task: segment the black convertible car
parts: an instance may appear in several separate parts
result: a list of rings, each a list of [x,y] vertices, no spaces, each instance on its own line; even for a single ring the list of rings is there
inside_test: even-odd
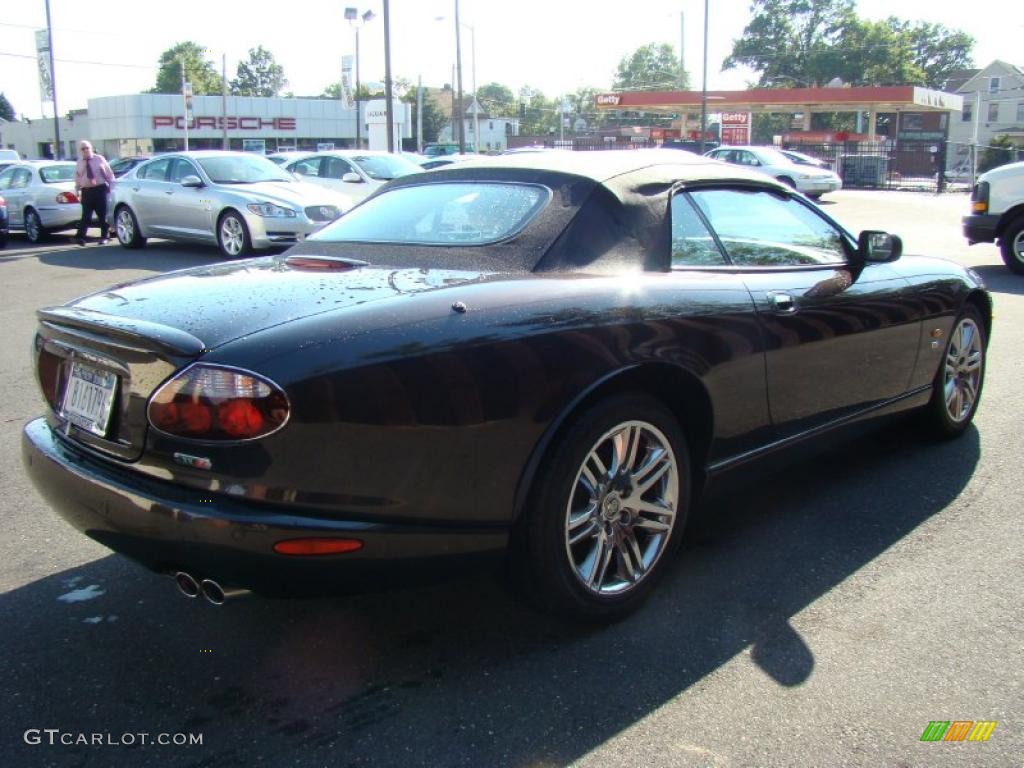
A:
[[[612,619],[632,610],[649,592],[678,544],[693,501],[712,484],[747,474],[758,461],[870,417],[915,409],[927,428],[947,437],[965,431],[978,405],[991,320],[990,299],[978,275],[946,261],[902,256],[899,238],[876,231],[854,238],[804,197],[766,177],[683,152],[644,150],[508,156],[399,178],[327,228],[281,255],[192,269],[126,284],[39,313],[34,362],[49,411],[23,429],[23,459],[38,489],[70,524],[111,548],[175,578],[183,593],[221,603],[234,588],[276,594],[377,584],[408,565],[432,568],[452,558],[505,553],[531,595],[544,607],[581,618]]]

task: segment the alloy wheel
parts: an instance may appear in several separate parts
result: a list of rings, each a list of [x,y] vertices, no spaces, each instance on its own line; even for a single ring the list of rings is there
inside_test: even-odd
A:
[[[130,243],[134,236],[134,224],[131,213],[125,208],[118,212],[116,220],[116,230],[119,241],[123,243]]]
[[[238,219],[233,216],[226,216],[221,223],[221,236],[222,246],[226,253],[232,256],[238,256],[242,251],[245,237],[242,223]]]
[[[944,392],[947,414],[956,423],[962,422],[970,416],[979,392],[982,374],[983,356],[982,336],[976,323],[969,317],[965,317],[960,320],[952,334],[947,350],[945,364]]]
[[[668,544],[675,522],[679,489],[678,462],[668,438],[652,424],[641,421],[628,421],[618,425],[599,438],[589,451],[577,473],[566,509],[564,531],[566,552],[576,576],[588,591],[599,596],[617,595],[629,591],[645,579]]]
[[[25,215],[25,227],[27,238],[32,242],[36,242],[40,239],[41,233],[41,225],[36,213],[30,210]]]

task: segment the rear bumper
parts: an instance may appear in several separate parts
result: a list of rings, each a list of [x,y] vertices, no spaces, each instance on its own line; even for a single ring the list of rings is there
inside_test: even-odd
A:
[[[970,245],[980,242],[995,242],[997,235],[997,230],[1000,216],[991,214],[977,214],[963,217],[962,222],[964,235]]]
[[[33,484],[62,518],[94,540],[159,572],[179,570],[269,595],[317,594],[370,589],[501,555],[508,543],[508,529],[485,527],[450,527],[362,521],[308,514],[294,508],[249,502],[218,493],[205,492],[146,477],[81,451],[53,431],[43,418],[28,423],[22,433],[22,459]],[[356,538],[365,543],[361,550],[343,555],[296,557],[275,554],[272,546],[280,540],[321,536]]]
[[[37,208],[42,226],[48,230],[66,229],[77,226],[82,216],[82,209],[79,203],[61,205],[41,206]]]

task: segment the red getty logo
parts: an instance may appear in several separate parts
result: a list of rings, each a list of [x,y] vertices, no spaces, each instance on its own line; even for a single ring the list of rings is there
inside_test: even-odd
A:
[[[296,130],[296,118],[284,117],[267,118],[230,116],[226,118],[227,123],[225,127],[225,118],[221,116],[205,116],[203,117],[194,117],[189,121],[188,128],[192,130],[205,128],[216,129],[243,130],[259,130],[268,128],[276,130]],[[153,129],[164,128],[174,128],[178,130],[184,130],[185,120],[183,116],[152,116],[152,125]]]

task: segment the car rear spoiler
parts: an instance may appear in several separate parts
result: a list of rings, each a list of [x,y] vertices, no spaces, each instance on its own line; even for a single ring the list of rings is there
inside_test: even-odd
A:
[[[39,309],[37,315],[41,323],[48,326],[93,334],[101,333],[105,337],[149,351],[156,351],[171,355],[194,357],[207,350],[206,345],[199,339],[187,332],[154,322],[107,314],[91,310],[62,307]]]

